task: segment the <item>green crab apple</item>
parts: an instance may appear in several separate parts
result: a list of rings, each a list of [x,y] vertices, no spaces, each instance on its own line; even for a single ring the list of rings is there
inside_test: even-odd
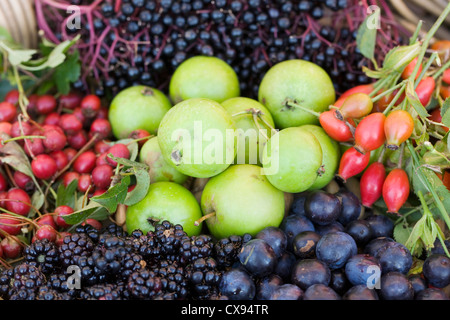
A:
[[[181,63],[172,75],[169,86],[169,94],[172,101],[175,104],[191,98],[208,98],[220,103],[230,98],[239,96],[240,92],[239,79],[233,68],[224,61],[216,57],[196,56],[188,59]]]
[[[163,156],[166,161],[180,172],[188,176],[198,178],[206,178],[214,176],[224,171],[233,161],[235,157],[235,127],[233,119],[220,104],[210,99],[200,98],[193,98],[180,102],[169,110],[161,122],[158,131],[158,141]]]
[[[241,235],[248,233],[254,236],[261,230],[266,227],[273,226],[278,227],[284,216],[285,200],[283,192],[275,188],[266,178],[262,173],[262,168],[256,165],[246,164],[231,165],[227,170],[209,180],[203,190],[201,198],[201,207],[203,214],[201,221],[205,221],[209,231],[215,237],[219,239],[233,235]]]
[[[165,94],[158,90],[147,86],[138,85],[127,88],[118,93],[111,102],[108,113],[109,120],[111,124],[112,132],[117,139],[127,138],[132,131],[139,129],[143,129],[154,135],[156,134],[160,122],[166,113],[172,106],[170,101]]]
[[[226,110],[233,118],[236,128],[236,155],[235,164],[261,164],[260,156],[267,139],[271,137],[273,128],[275,126],[269,110],[256,100],[244,97],[236,97],[227,100],[221,103]]]
[[[321,189],[333,180],[337,169],[339,165],[340,155],[340,149],[339,144],[328,136],[323,128],[317,125],[304,125],[299,128],[304,129],[313,134],[320,144],[322,151],[322,164],[319,170],[319,175],[316,180],[308,189],[311,190]]]
[[[335,90],[331,79],[327,73],[319,66],[311,62],[299,59],[293,59],[280,62],[271,67],[264,76],[259,87],[258,100],[269,109],[276,124],[277,128],[281,129],[308,124],[318,124],[318,117],[296,106],[300,106],[319,113],[328,109],[335,101]]]
[[[281,130],[271,137],[264,148],[262,161],[263,171],[268,180],[277,188],[285,192],[296,193],[302,192],[308,190],[315,182],[319,175],[319,170],[322,164],[323,158],[323,152],[319,140],[310,132],[300,127],[292,127]]]
[[[127,232],[131,234],[133,231],[138,229],[146,233],[154,230],[152,221],[160,221],[167,220],[174,224],[178,224],[182,225],[185,232],[189,235],[198,235],[201,231],[201,225],[196,226],[194,222],[202,217],[201,209],[199,204],[193,194],[186,188],[174,182],[157,182],[150,185],[148,192],[144,199],[137,203],[127,208],[126,217],[126,224]]]
[[[163,157],[159,145],[157,136],[155,136],[146,141],[143,145],[139,153],[139,162],[149,165],[149,169],[150,179],[151,183],[163,181],[167,181],[174,182],[180,184],[184,184],[189,177],[183,174],[167,163]]]

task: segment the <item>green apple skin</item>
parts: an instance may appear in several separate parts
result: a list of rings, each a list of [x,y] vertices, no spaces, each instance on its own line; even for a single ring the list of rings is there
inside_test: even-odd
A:
[[[207,183],[203,191],[201,198],[201,207],[204,215],[215,212],[215,215],[205,220],[208,229],[215,238],[219,239],[233,235],[241,235],[248,233],[254,236],[261,230],[269,226],[279,226],[284,216],[284,210],[285,204],[284,193],[272,186],[262,173],[262,168],[256,165],[244,164],[231,166],[224,172],[210,179]]]
[[[267,143],[263,151],[263,165],[264,173],[269,181],[277,188],[285,192],[294,193],[302,192],[307,190],[311,187],[318,177],[318,171],[322,163],[323,154],[322,149],[318,140],[313,134],[299,127],[292,127],[281,130],[272,136]]]
[[[198,178],[208,178],[216,175],[224,171],[232,163],[235,156],[235,127],[233,119],[220,104],[212,100],[203,98],[193,98],[181,102],[171,108],[161,122],[158,131],[158,141],[163,156],[166,161],[180,172],[188,176]],[[207,135],[211,132],[211,136]]]
[[[322,161],[322,165],[319,171],[319,175],[316,180],[311,186],[308,190],[314,190],[321,189],[325,186],[332,181],[338,168],[340,159],[340,148],[338,143],[327,135],[325,131],[322,127],[315,125],[305,125],[300,127],[306,130],[314,135],[319,142],[322,149],[323,157]]]
[[[139,129],[147,130],[151,134],[155,135],[157,131],[160,122],[166,113],[172,106],[171,102],[166,95],[157,89],[145,86],[138,85],[127,88],[118,93],[111,102],[108,113],[108,117],[111,124],[113,135],[118,139],[122,139],[127,138],[132,131]]]
[[[224,61],[216,57],[196,56],[188,59],[181,63],[172,75],[169,86],[169,96],[174,104],[192,98],[207,98],[216,101],[220,103],[230,98],[239,96],[240,92],[239,79],[233,68]]]
[[[294,59],[278,63],[270,68],[262,79],[259,89],[258,96],[258,100],[269,109],[278,129],[299,126],[306,124],[319,124],[318,117],[296,107],[287,107],[285,103],[287,99],[295,100],[298,104],[311,110],[319,113],[328,109],[335,101],[335,90],[331,79],[327,73],[319,66],[311,62],[299,59]]]
[[[188,177],[177,170],[167,163],[164,159],[161,152],[158,141],[158,137],[155,136],[146,141],[142,147],[139,153],[139,162],[149,165],[150,182],[152,183],[164,181],[174,182],[180,184],[185,183]]]
[[[251,109],[259,110],[263,119],[273,128],[275,127],[273,119],[268,109],[254,99],[243,97],[236,97],[227,100],[221,103],[228,113],[233,116],[237,132],[236,157],[234,164],[254,164],[261,165],[261,155],[263,147],[267,141],[266,137],[270,138],[272,134],[271,129],[264,124],[262,120],[257,120],[260,127],[259,129],[254,120],[251,114],[232,115]]]
[[[178,224],[182,225],[185,232],[190,236],[197,235],[201,233],[202,224],[195,226],[194,222],[202,217],[201,209],[196,199],[190,191],[184,187],[174,182],[158,182],[150,185],[148,192],[145,198],[139,202],[127,208],[126,221],[127,231],[130,235],[133,231],[138,229],[146,233],[155,229],[149,222],[148,218],[157,219],[161,221],[166,220],[174,224]]]

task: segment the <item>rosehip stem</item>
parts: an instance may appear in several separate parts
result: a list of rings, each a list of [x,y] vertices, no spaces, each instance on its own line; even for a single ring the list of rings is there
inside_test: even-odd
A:
[[[436,80],[446,69],[450,68],[450,60],[448,61],[443,65],[434,73],[432,77]]]
[[[406,81],[404,80],[393,87],[385,91],[384,91],[378,95],[373,98],[372,97],[372,102],[376,102],[377,101],[383,97],[393,92],[397,89],[401,87],[406,85]]]
[[[432,64],[438,57],[438,53],[437,52],[433,52],[432,54],[423,68],[423,70],[415,81],[414,89],[416,89],[419,84]]]
[[[210,213],[205,215],[199,219],[194,222],[194,225],[197,226],[198,226],[204,221],[215,216],[216,214],[216,212],[212,212]]]
[[[386,108],[383,112],[383,114],[387,115],[389,113],[405,90],[406,88],[406,86],[402,86],[393,99]]]

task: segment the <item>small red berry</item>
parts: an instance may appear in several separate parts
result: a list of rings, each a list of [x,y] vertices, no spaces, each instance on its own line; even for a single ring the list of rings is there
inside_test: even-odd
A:
[[[54,97],[50,95],[42,95],[41,97],[40,95],[36,102],[36,109],[38,113],[43,115],[48,114],[52,112],[56,109],[57,105],[57,101],[56,101],[55,97]]]
[[[5,177],[0,173],[0,192],[2,192],[7,191],[8,187],[8,183]]]
[[[362,204],[366,207],[371,207],[382,195],[382,190],[384,181],[386,176],[386,172],[385,168],[383,164],[379,162],[374,162],[366,169],[361,177],[360,182],[360,186],[361,200]]]
[[[46,154],[42,154],[37,156],[32,161],[31,166],[33,173],[38,179],[46,180],[54,176],[56,173],[58,169],[57,165],[54,159],[48,155]]]
[[[98,113],[101,107],[101,101],[99,97],[91,94],[84,97],[81,102],[80,105],[83,115],[88,118],[94,118]]]
[[[47,239],[51,242],[55,242],[57,238],[57,231],[51,226],[47,225],[43,225],[37,229],[35,234],[33,238],[32,237],[32,242],[36,241],[37,240],[42,240]]]
[[[78,186],[77,186],[79,191],[84,193],[85,192],[89,190],[89,191],[93,191],[93,186],[92,179],[90,174],[81,174],[78,181]]]
[[[68,147],[63,150],[63,151],[66,155],[69,162],[75,157],[78,152],[78,151],[73,148],[69,147]]]
[[[34,190],[35,185],[31,177],[19,171],[15,171],[13,177],[14,180],[17,186],[22,189],[28,192]]]
[[[70,147],[75,148],[73,149],[79,150],[85,146],[87,144],[88,140],[87,136],[85,132],[86,131],[80,131],[72,135],[68,135],[67,137],[67,141]]]
[[[22,227],[21,225],[21,221],[16,218],[12,216],[8,218],[6,213],[4,217],[0,217],[0,229],[9,234],[10,235],[18,235],[21,231]]]
[[[110,142],[108,141],[103,140],[96,142],[94,146],[94,149],[97,154],[101,154],[106,152],[110,149],[110,145],[106,142]]]
[[[60,117],[59,122],[59,126],[63,129],[66,134],[74,134],[82,130],[83,129],[83,125],[82,123],[75,115],[71,114],[64,114]]]
[[[1,241],[0,245],[2,249],[3,252],[3,256],[8,259],[14,259],[20,256],[21,253],[23,248],[19,239],[13,236],[9,236],[11,237],[6,237]]]
[[[355,133],[355,148],[362,153],[372,151],[377,149],[383,145],[386,140],[384,130],[384,125],[386,117],[383,113],[377,112],[369,115],[365,117],[361,120],[356,128]]]
[[[17,111],[16,107],[14,104],[7,102],[0,102],[0,122],[4,122],[3,121],[7,122],[11,122],[16,119]]]
[[[89,133],[90,138],[97,134],[97,141],[102,140],[108,138],[111,134],[112,131],[110,122],[108,120],[104,119],[96,119],[92,122]]]
[[[64,228],[68,228],[70,225],[67,223],[65,221],[63,217],[64,216],[74,213],[74,210],[70,207],[65,205],[61,205],[54,209],[55,217],[55,222],[58,227]]]
[[[114,174],[113,169],[110,165],[104,165],[96,166],[92,172],[92,179],[94,184],[97,188],[104,189],[108,189],[111,183],[111,178]]]
[[[59,125],[60,117],[60,116],[57,112],[53,112],[47,115],[46,116],[43,123],[45,125]]]
[[[18,90],[16,89],[12,89],[14,90],[11,90],[5,95],[4,100],[6,102],[8,102],[14,105],[18,105],[17,104],[19,100],[20,94]]]
[[[110,148],[107,153],[117,158],[123,158],[128,159],[130,156],[130,152],[128,148],[125,144],[119,143],[117,143]],[[117,166],[117,162],[115,161],[109,157],[107,157],[107,161],[113,166]]]
[[[12,124],[11,131],[11,137],[16,137],[27,136],[32,134],[33,130],[32,126],[27,122],[20,122],[16,121]]]
[[[80,106],[81,100],[82,99],[78,94],[71,92],[73,93],[69,93],[66,95],[61,95],[59,98],[59,104],[61,108],[68,109],[75,109],[75,108]]]
[[[58,150],[50,153],[49,152],[49,156],[53,158],[57,166],[58,171],[62,170],[64,168],[68,165],[69,161],[69,160],[66,153],[62,150]]]
[[[344,152],[340,160],[340,163],[338,171],[338,176],[345,182],[349,178],[357,175],[363,171],[367,166],[370,160],[370,152],[362,154],[353,147],[351,147]]]
[[[8,191],[6,200],[6,209],[9,211],[22,216],[27,216],[30,210],[31,200],[28,194],[23,190],[19,188],[13,188]]]
[[[7,135],[11,136],[12,124],[8,122],[0,122],[0,133],[5,133]]]
[[[139,147],[143,147],[142,146],[147,140],[143,138],[150,137],[151,137],[151,134],[147,131],[143,129],[139,129],[132,131],[128,137],[134,140],[139,140],[138,143]]]
[[[81,174],[84,173],[89,173],[93,170],[95,166],[96,158],[97,158],[94,152],[89,150],[84,152],[80,154],[73,164],[73,169],[77,172]]]
[[[74,180],[78,180],[80,176],[81,175],[77,172],[69,171],[64,174],[62,180],[65,187],[66,187]]]
[[[57,227],[57,226],[54,219],[53,215],[49,214],[44,214],[46,215],[43,215],[36,220],[36,222],[39,226],[48,225],[56,229]]]
[[[45,128],[43,135],[47,138],[43,139],[43,144],[47,152],[51,152],[57,150],[62,150],[65,146],[67,142],[67,139],[64,133],[60,130],[59,130],[52,127],[48,128]]]

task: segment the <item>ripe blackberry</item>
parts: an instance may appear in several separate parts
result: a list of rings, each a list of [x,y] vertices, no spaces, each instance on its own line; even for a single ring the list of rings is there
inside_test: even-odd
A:
[[[213,258],[209,257],[210,258],[201,258],[197,259],[191,264],[186,268],[186,277],[188,281],[191,294],[194,299],[203,300],[207,300],[212,296],[216,296],[220,294],[218,287],[223,273],[219,270],[217,262]]]
[[[129,294],[131,298],[141,300],[151,300],[153,299],[162,293],[163,285],[161,279],[155,272],[145,268],[135,272],[133,272],[130,276],[127,281],[126,285],[126,289]]]
[[[250,234],[246,234],[242,236],[234,235],[221,239],[215,243],[213,250],[213,256],[221,268],[228,268],[232,266],[238,260],[237,256],[241,249],[243,245],[253,238]]]
[[[84,234],[85,235],[95,243],[97,243],[99,239],[99,235],[100,235],[99,231],[89,224],[84,224],[86,225],[78,225],[75,229],[75,233],[80,235]]]
[[[126,238],[128,234],[127,233],[124,229],[116,224],[110,224],[101,231],[99,240],[101,243],[103,238],[104,239],[111,236],[115,236],[119,238]]]
[[[83,256],[89,256],[93,251],[95,246],[94,243],[88,235],[84,233],[75,233],[64,237],[61,245],[59,248],[59,256],[61,263],[65,268],[71,265],[78,265],[78,259]]]
[[[163,221],[160,223],[156,223],[155,226],[154,234],[161,248],[161,255],[171,255],[178,254],[182,241],[187,235],[182,226],[178,224],[173,224],[168,221]]]
[[[185,271],[183,267],[181,267],[179,263],[175,261],[162,260],[155,266],[153,266],[151,270],[158,276],[161,278],[162,288],[163,294],[157,297],[160,299],[167,300],[181,300],[186,298],[188,294],[188,283],[185,275]]]
[[[160,256],[160,244],[156,239],[155,234],[151,231],[144,235],[142,231],[136,229],[126,240],[128,244],[133,250],[135,252],[142,256],[146,261],[146,262],[151,264],[155,258]]]
[[[55,291],[59,293],[68,299],[74,299],[78,297],[79,288],[73,287],[69,287],[68,283],[69,279],[68,277],[73,274],[68,275],[65,271],[61,273],[55,273],[48,276],[47,277],[47,281],[45,285],[50,289]],[[81,281],[80,284],[81,286]]]
[[[186,265],[200,258],[206,258],[211,256],[214,245],[213,240],[211,236],[202,234],[203,235],[187,237],[187,236],[182,240],[180,248],[180,264]]]
[[[42,286],[38,289],[36,299],[39,300],[53,301],[58,300],[72,300],[72,297],[67,293],[62,293],[46,285]]]
[[[84,300],[124,300],[123,291],[124,293],[124,284],[121,282],[115,283],[97,284],[92,286],[86,287],[80,292],[80,298]]]
[[[47,274],[51,272],[54,272],[60,268],[60,262],[58,249],[56,245],[52,242],[47,239],[37,240],[24,249],[24,260],[28,263],[39,267],[44,274]]]
[[[45,276],[37,266],[26,263],[22,263],[13,268],[3,271],[0,277],[0,297],[6,300],[35,300],[37,289],[45,283]]]

